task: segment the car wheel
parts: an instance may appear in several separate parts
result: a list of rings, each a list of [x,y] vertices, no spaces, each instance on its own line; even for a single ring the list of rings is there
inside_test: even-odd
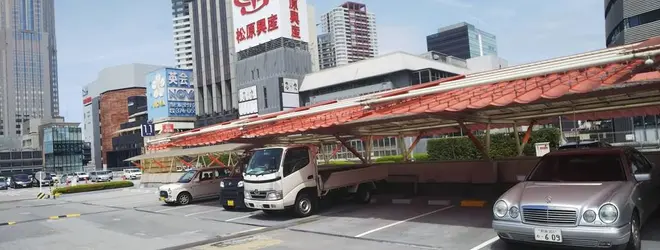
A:
[[[177,196],[177,203],[181,205],[186,205],[190,203],[192,199],[191,195],[190,194],[186,192],[183,192]]]
[[[358,189],[354,197],[356,202],[360,203],[361,204],[369,204],[371,201],[372,195],[370,187],[368,187],[365,185],[361,185]]]
[[[625,248],[627,250],[640,250],[641,248],[641,228],[639,216],[637,212],[635,212],[632,216],[631,221],[630,234],[630,238]]]
[[[307,192],[303,192],[299,194],[298,195],[295,202],[293,211],[296,216],[299,217],[306,217],[311,215],[315,212],[316,208],[316,200]]]

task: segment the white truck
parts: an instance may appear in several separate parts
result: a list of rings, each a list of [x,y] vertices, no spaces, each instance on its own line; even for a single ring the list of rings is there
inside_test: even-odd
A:
[[[289,146],[287,147],[272,147],[253,150],[253,155],[243,173],[244,191],[244,199],[246,207],[261,210],[268,214],[278,211],[292,210],[297,217],[306,217],[315,213],[318,207],[319,200],[333,193],[349,195],[360,203],[370,203],[372,192],[376,187],[375,182],[385,180],[388,175],[387,168],[374,166],[358,165],[337,166],[317,166],[316,156],[317,148],[312,146]]]

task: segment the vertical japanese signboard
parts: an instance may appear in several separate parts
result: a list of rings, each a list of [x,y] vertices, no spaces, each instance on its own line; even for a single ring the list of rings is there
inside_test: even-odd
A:
[[[234,37],[236,52],[238,52],[275,39],[283,37],[306,42],[309,42],[307,8],[306,0],[232,0],[233,23],[235,28]]]
[[[177,69],[169,68],[164,68],[147,74],[147,97],[148,113],[149,119],[154,120],[170,117],[193,117],[196,115],[195,102],[195,86],[192,77],[192,70]]]

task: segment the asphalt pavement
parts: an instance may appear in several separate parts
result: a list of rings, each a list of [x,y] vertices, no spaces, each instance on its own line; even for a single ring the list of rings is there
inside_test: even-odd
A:
[[[151,188],[127,188],[95,192],[63,195],[57,199],[36,200],[37,188],[0,191],[0,249],[240,249],[308,249],[312,248],[359,249],[453,249],[480,250],[512,250],[497,239],[490,225],[491,213],[490,204],[482,208],[447,204],[440,205],[404,204],[380,204],[360,205],[348,203],[325,206],[319,215],[301,219],[293,218],[287,214],[268,216],[258,211],[225,211],[217,200],[201,201],[185,206],[170,206],[158,201],[157,189]],[[655,216],[647,225],[643,234],[643,249],[660,249],[660,216]]]

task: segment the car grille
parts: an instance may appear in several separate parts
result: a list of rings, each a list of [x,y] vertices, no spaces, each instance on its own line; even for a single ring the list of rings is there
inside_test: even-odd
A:
[[[522,208],[522,215],[523,221],[528,223],[549,224],[570,225],[574,225],[577,220],[577,215],[576,211],[572,210],[553,209],[533,208]]]
[[[267,195],[267,192],[263,191],[250,191],[250,197],[256,199],[265,199]]]
[[[167,198],[168,196],[168,195],[167,191],[160,191],[160,197],[162,197]]]

